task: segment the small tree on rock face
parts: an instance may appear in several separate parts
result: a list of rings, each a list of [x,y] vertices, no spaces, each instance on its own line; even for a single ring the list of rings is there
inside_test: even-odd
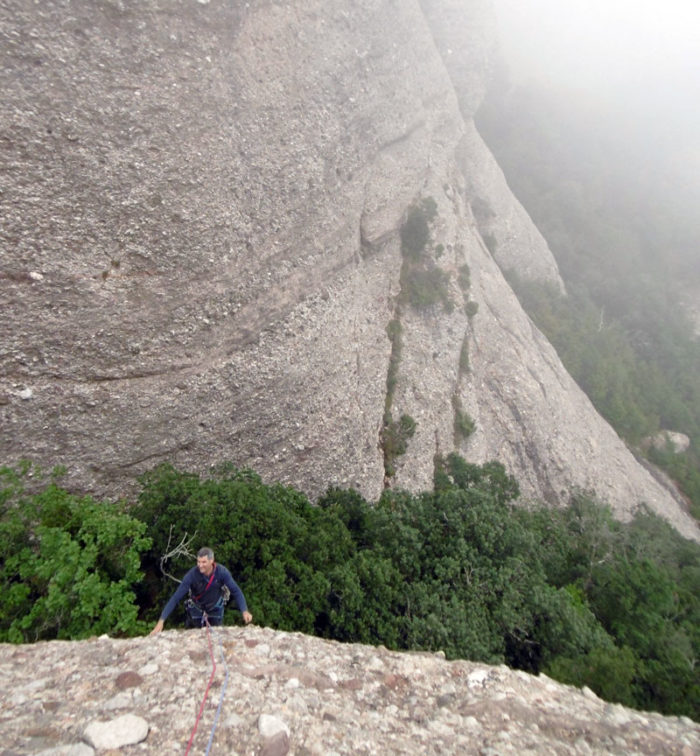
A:
[[[399,301],[418,310],[426,310],[441,303],[447,312],[452,312],[454,305],[449,295],[450,275],[435,264],[435,261],[429,253],[428,245],[431,240],[431,224],[437,214],[437,204],[433,198],[428,197],[410,207],[405,221],[400,229],[401,249],[403,260],[401,275],[401,292]],[[438,259],[444,250],[443,244],[437,246],[435,255]]]
[[[425,198],[420,204],[414,205],[410,208],[406,219],[401,228],[401,247],[403,256],[415,262],[421,258],[430,239],[430,224],[437,214],[437,206],[434,198]]]
[[[415,420],[407,414],[403,414],[397,422],[393,420],[390,413],[388,413],[382,430],[381,439],[384,456],[385,473],[389,478],[395,474],[395,461],[398,456],[405,454],[408,442],[414,435],[416,426]]]

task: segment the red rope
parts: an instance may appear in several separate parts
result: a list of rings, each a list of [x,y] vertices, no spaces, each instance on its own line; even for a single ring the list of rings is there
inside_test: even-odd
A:
[[[189,754],[204,708],[216,671],[216,664],[214,655],[209,622],[207,619],[206,623],[209,651],[212,664],[212,670],[200,707],[185,753],[185,756]]]

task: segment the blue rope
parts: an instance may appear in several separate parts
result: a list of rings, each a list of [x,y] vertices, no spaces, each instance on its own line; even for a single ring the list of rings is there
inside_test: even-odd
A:
[[[221,631],[217,631],[216,635],[218,637],[221,659],[225,669],[225,677],[219,701],[214,720],[211,730],[208,743],[205,752],[205,756],[208,756],[213,740],[216,728],[217,728],[219,718],[225,694],[229,676],[229,672],[225,657],[221,635]]]

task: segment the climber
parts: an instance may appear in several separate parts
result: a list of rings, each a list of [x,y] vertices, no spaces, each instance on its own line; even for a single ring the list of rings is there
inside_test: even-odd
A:
[[[197,565],[188,571],[177,589],[165,606],[158,621],[150,634],[154,635],[162,631],[165,622],[176,606],[189,592],[190,596],[186,604],[186,627],[195,627],[203,625],[206,618],[211,626],[223,624],[224,605],[229,594],[233,595],[246,625],[252,621],[252,616],[248,610],[245,598],[240,588],[233,579],[229,570],[215,562],[213,550],[205,547],[199,550],[197,557]]]

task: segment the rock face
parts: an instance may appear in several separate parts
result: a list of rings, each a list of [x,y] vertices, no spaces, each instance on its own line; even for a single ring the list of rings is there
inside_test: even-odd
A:
[[[512,194],[471,120],[483,94],[494,25],[483,0],[302,0],[238,3],[221,0],[51,1],[39,4],[16,0],[0,8],[3,111],[0,133],[3,167],[1,246],[0,459],[67,465],[69,484],[103,495],[128,496],[137,474],[164,460],[197,471],[226,459],[318,496],[329,485],[353,486],[373,500],[385,485],[381,436],[392,347],[386,326],[399,318],[404,338],[391,411],[415,418],[418,429],[389,484],[416,489],[431,486],[434,453],[457,450],[471,461],[501,460],[520,481],[525,496],[557,501],[574,486],[597,489],[624,518],[642,500],[690,537],[699,538],[697,526],[675,499],[634,458],[570,379],[549,345],[525,316],[501,273],[507,268],[563,286],[546,244]],[[411,204],[431,196],[438,207],[428,257],[446,276],[453,307],[398,308],[401,273],[400,229]],[[455,434],[455,418],[467,412],[477,428],[467,440]],[[469,266],[469,287],[459,276]]]
[[[679,432],[667,430],[661,430],[654,436],[648,439],[649,444],[658,450],[663,450],[670,448],[676,455],[687,451],[690,445],[690,438],[686,435]]]
[[[0,645],[3,754],[85,755],[116,747],[120,753],[182,754],[191,739],[192,752],[239,754],[466,754],[675,754],[691,756],[700,750],[700,726],[688,719],[635,711],[599,700],[590,690],[561,685],[546,677],[463,661],[448,662],[440,655],[397,653],[378,647],[344,644],[250,626],[246,628],[222,628],[164,632],[160,636],[117,641],[106,637],[82,642],[49,642],[20,646]]]

